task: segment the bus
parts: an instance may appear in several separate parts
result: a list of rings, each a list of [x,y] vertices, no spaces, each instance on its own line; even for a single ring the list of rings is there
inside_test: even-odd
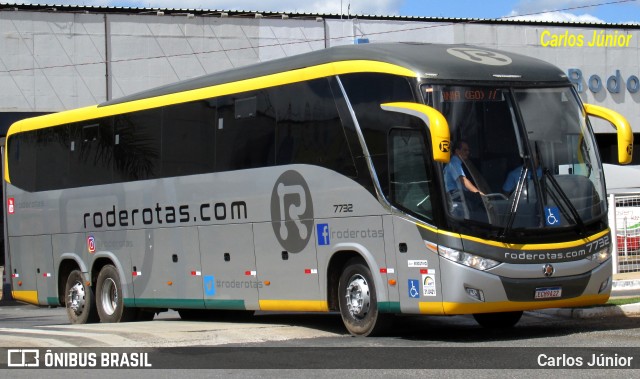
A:
[[[364,336],[379,332],[394,314],[445,315],[472,314],[482,327],[509,327],[516,324],[525,310],[605,304],[612,288],[611,234],[608,225],[604,176],[589,117],[605,119],[617,130],[620,163],[631,162],[633,138],[629,124],[619,113],[582,102],[564,73],[554,65],[522,55],[473,46],[405,43],[340,46],[199,77],[91,106],[18,121],[8,131],[5,160],[7,230],[13,299],[44,306],[65,306],[71,323],[151,320],[159,311],[177,310],[182,318],[256,311],[339,312],[348,333]],[[455,163],[465,171],[453,182],[471,181],[475,189],[447,189],[446,171]],[[514,190],[504,191],[505,179],[515,169]]]

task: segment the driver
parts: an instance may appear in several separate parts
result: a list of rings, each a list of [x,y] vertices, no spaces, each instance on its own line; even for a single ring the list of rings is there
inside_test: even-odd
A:
[[[458,140],[453,145],[453,150],[454,154],[451,158],[449,163],[445,167],[443,172],[447,194],[451,201],[451,212],[456,216],[462,216],[463,211],[462,204],[466,196],[465,192],[478,195],[484,195],[474,184],[471,180],[468,179],[463,169],[463,162],[470,156],[470,149],[468,143],[463,140]]]
[[[458,140],[453,145],[454,154],[451,158],[450,162],[444,167],[445,184],[446,190],[450,195],[453,198],[456,191],[458,191],[462,188],[467,191],[484,195],[466,176],[462,166],[464,160],[468,159],[470,152],[469,146],[467,142],[463,140]]]

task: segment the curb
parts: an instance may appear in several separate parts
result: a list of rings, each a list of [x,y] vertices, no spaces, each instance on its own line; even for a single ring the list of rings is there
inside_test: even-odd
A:
[[[635,290],[640,289],[640,279],[625,279],[621,280],[613,280],[612,291],[614,291]]]
[[[534,311],[541,313],[560,316],[569,318],[584,319],[618,316],[637,316],[640,312],[640,303],[635,303],[631,304],[627,304],[619,306],[602,306],[590,308],[557,308],[538,310]]]

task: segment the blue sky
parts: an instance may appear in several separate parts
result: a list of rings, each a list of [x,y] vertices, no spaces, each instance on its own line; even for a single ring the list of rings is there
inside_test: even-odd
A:
[[[625,23],[627,22],[640,23],[640,0],[513,0],[509,1],[497,0],[126,0],[125,0],[41,0],[37,1],[21,1],[25,3],[118,6],[161,8],[183,8],[296,12],[383,15],[422,16],[470,18],[495,18],[524,16],[520,18],[554,21]]]
[[[508,16],[525,15],[529,18],[554,21],[596,21],[613,23],[634,22],[640,21],[640,1],[617,2],[613,0],[537,0],[501,1],[494,0],[476,1],[471,0],[449,1],[436,1],[406,0],[400,8],[400,15],[409,15],[475,18],[498,18]],[[561,10],[550,14],[551,10]]]

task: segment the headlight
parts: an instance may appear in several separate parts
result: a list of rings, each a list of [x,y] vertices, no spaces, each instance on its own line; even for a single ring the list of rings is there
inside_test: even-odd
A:
[[[479,270],[484,271],[492,268],[500,264],[500,262],[490,259],[467,253],[446,247],[438,246],[438,254],[443,257],[454,262]]]
[[[608,260],[611,256],[611,246],[609,246],[587,257],[588,260],[599,262],[597,263],[602,263]]]

